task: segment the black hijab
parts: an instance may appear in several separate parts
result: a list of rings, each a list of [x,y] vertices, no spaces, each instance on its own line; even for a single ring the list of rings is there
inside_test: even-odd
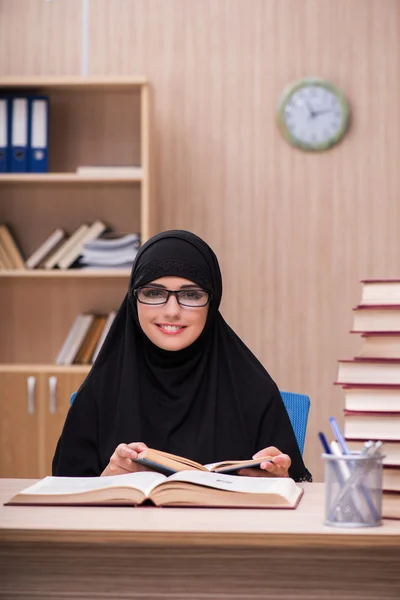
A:
[[[53,475],[94,476],[101,474],[118,444],[143,441],[150,447],[185,456],[203,464],[226,459],[247,459],[260,449],[272,445],[289,454],[292,460],[290,475],[297,480],[309,479],[310,475],[304,466],[289,418],[277,387],[262,365],[227,324],[219,311],[222,293],[222,278],[217,258],[209,246],[194,234],[184,231],[168,231],[152,237],[139,251],[132,270],[128,291],[93,367],[81,387],[68,414],[53,460]],[[163,276],[178,276],[192,281],[211,294],[206,326],[195,342],[183,350],[168,351],[155,346],[143,332],[139,324],[134,289]]]

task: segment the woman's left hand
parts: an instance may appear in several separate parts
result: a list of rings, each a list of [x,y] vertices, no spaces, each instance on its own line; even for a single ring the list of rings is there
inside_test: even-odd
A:
[[[253,468],[243,469],[238,472],[239,475],[249,476],[282,477],[289,477],[288,471],[291,464],[291,459],[287,454],[283,454],[280,450],[275,447],[271,446],[257,452],[252,459],[256,459],[264,457],[273,457],[273,462],[268,461],[261,463],[260,468]]]

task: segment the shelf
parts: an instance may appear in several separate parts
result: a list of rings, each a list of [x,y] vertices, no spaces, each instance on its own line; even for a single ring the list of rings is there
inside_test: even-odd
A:
[[[0,363],[0,372],[15,373],[30,371],[32,372],[39,373],[44,371],[47,373],[66,373],[77,374],[81,373],[85,374],[89,372],[92,366],[93,365],[57,365],[53,363],[44,364],[26,363]]]
[[[31,89],[43,88],[59,90],[96,90],[112,88],[114,90],[128,90],[134,88],[139,88],[148,84],[148,81],[143,77],[81,77],[77,76],[67,77],[10,77],[0,77],[0,88],[21,89]]]
[[[95,269],[91,270],[75,269],[60,270],[56,269],[49,270],[39,269],[26,270],[20,269],[14,269],[16,270],[0,271],[0,278],[53,278],[82,278],[86,279],[91,278],[121,278],[125,279],[129,277],[132,272],[128,269]]]
[[[0,183],[15,183],[19,184],[30,183],[70,183],[75,184],[96,183],[119,184],[137,182],[141,182],[143,177],[142,169],[138,169],[137,175],[124,175],[112,176],[108,175],[97,176],[79,175],[75,173],[8,173],[0,175]]]

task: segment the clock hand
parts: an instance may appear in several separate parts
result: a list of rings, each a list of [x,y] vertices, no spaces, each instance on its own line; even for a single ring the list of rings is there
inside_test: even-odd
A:
[[[332,112],[330,109],[326,109],[328,110],[313,111],[313,116],[317,116],[323,114],[329,113]]]
[[[305,105],[309,113],[309,115],[312,119],[315,115],[315,112],[312,107],[307,100],[306,102],[305,100]]]

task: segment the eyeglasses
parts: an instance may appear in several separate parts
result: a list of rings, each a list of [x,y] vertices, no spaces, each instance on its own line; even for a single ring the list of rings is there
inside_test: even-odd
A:
[[[162,305],[167,303],[171,295],[175,296],[178,303],[181,306],[194,308],[207,306],[206,305],[211,301],[212,295],[201,289],[188,289],[175,291],[150,287],[141,287],[133,290],[133,295],[140,303],[150,305]]]

